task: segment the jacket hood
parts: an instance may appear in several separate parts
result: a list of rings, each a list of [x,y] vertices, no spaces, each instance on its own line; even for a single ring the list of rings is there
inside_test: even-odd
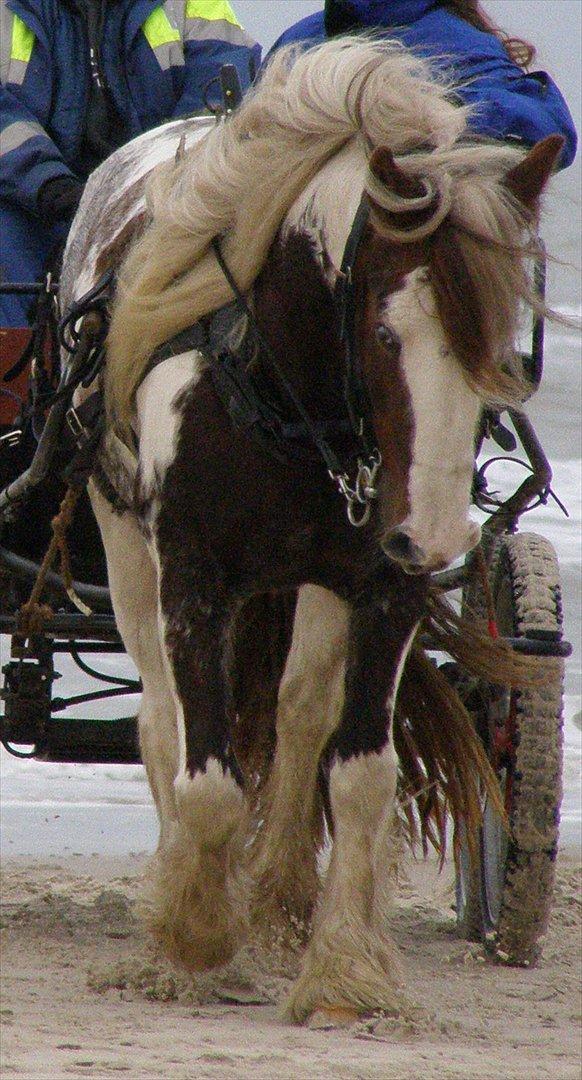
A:
[[[355,26],[407,25],[418,20],[435,8],[441,6],[442,0],[325,0],[325,23],[328,36],[346,32]]]

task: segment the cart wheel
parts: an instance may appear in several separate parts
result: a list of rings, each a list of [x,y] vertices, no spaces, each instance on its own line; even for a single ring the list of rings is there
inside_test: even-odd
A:
[[[461,930],[472,937],[479,919],[482,937],[500,960],[519,965],[530,965],[538,959],[552,904],[561,797],[563,660],[547,658],[541,661],[548,676],[542,686],[522,691],[508,691],[498,687],[486,687],[480,730],[503,792],[509,823],[508,833],[493,806],[485,798],[481,835],[479,867],[471,867],[466,849],[460,852],[457,887],[458,919]],[[500,634],[551,641],[561,640],[562,627],[560,580],[556,556],[550,543],[539,535],[526,533],[506,536],[500,542],[492,561],[491,582]]]

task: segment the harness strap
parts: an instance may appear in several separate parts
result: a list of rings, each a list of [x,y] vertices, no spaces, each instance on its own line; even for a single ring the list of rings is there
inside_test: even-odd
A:
[[[180,332],[166,342],[156,348],[152,354],[140,375],[134,391],[134,397],[145,380],[156,367],[166,360],[185,352],[193,350],[206,353],[209,345],[208,335],[204,322],[198,322]]]
[[[354,527],[362,527],[369,520],[372,501],[377,497],[376,476],[381,464],[381,456],[376,444],[370,417],[371,410],[360,368],[355,335],[355,293],[353,285],[353,268],[370,212],[365,197],[361,201],[349,235],[343,257],[340,278],[334,297],[340,320],[340,331],[346,354],[344,395],[348,419],[321,423],[312,417],[278,363],[274,352],[258,326],[255,316],[224,259],[218,236],[211,241],[217,262],[235,298],[235,303],[228,305],[210,320],[206,317],[155,350],[143,372],[139,385],[158,364],[181,351],[196,349],[208,357],[215,390],[237,428],[251,429],[253,435],[276,460],[306,460],[305,448],[299,444],[309,440],[325,464],[329,475],[346,501],[348,518]],[[266,396],[250,366],[254,350],[249,347],[249,338],[267,360],[280,390],[291,404],[299,419],[297,423],[289,422]],[[242,352],[223,347],[230,326],[222,324],[230,308],[246,316],[249,331]],[[336,435],[351,433],[355,442],[349,454],[343,453],[343,462],[327,439],[330,432]],[[349,478],[355,462],[355,480]]]
[[[367,454],[371,456],[377,453],[376,441],[371,420],[371,405],[363,378],[355,334],[355,319],[356,303],[353,271],[362,238],[369,220],[369,203],[367,197],[363,195],[356,213],[345,248],[335,290],[335,299],[340,321],[340,339],[344,344],[346,361],[344,371],[344,396],[353,431],[356,437],[363,442]]]
[[[232,291],[241,310],[247,317],[255,339],[266,356],[273,371],[276,376],[281,388],[289,399],[304,424],[308,434],[322,457],[329,472],[334,478],[342,474],[342,467],[338,457],[322,434],[321,426],[314,421],[300,399],[295,390],[282,371],[269,344],[262,334],[256,322],[255,317],[223,257],[218,236],[212,239],[212,246],[218,263]]]
[[[319,423],[312,420],[312,428],[308,428],[301,418],[298,422],[287,421],[275,405],[265,399],[252,372],[248,368],[245,356],[228,351],[211,354],[211,374],[215,390],[237,428],[250,431],[271,455],[281,462],[298,461],[320,461],[320,453],[314,454],[304,443],[313,441],[313,427],[317,431],[320,441],[327,444],[328,433],[349,433],[351,429],[349,422],[338,421]]]
[[[343,256],[339,288],[336,292],[336,305],[340,316],[341,338],[345,343],[346,359],[344,385],[344,397],[352,433],[365,454],[352,453],[351,462],[357,456],[357,468],[355,480],[351,481],[347,467],[342,464],[323,434],[324,429],[314,421],[279,367],[272,349],[259,330],[256,320],[223,257],[218,237],[213,238],[212,244],[218,263],[241,309],[247,317],[255,339],[266,355],[282,389],[292,403],[313,443],[326,464],[329,475],[346,501],[348,521],[357,528],[366,525],[370,517],[372,501],[377,498],[376,477],[382,461],[371,422],[371,409],[361,374],[355,336],[355,295],[353,285],[353,270],[362,236],[368,220],[368,202],[363,196],[353,223]],[[249,372],[239,370],[239,376],[250,382]],[[255,395],[252,399],[254,404],[259,400]],[[227,405],[232,416],[232,407]]]
[[[18,377],[30,364],[33,358],[37,361],[36,376],[38,382],[42,384],[40,389],[43,394],[48,394],[58,380],[59,355],[56,325],[57,318],[55,296],[55,289],[52,279],[52,274],[49,270],[43,283],[38,283],[36,308],[29,341],[20,357],[9,370],[3,374],[3,381],[9,383]],[[45,360],[48,354],[50,358],[50,375],[45,372]],[[5,291],[4,287],[0,291]]]
[[[102,318],[104,329],[104,338],[108,325],[108,308],[113,294],[115,274],[114,268],[109,268],[99,279],[93,287],[78,300],[71,303],[65,315],[59,323],[59,333],[60,343],[67,352],[71,354],[76,351],[79,341],[79,333],[76,328],[76,323],[90,312],[96,311]]]
[[[78,413],[69,409],[74,392],[79,385],[87,385],[96,375],[104,361],[104,342],[107,330],[107,301],[110,295],[104,285],[112,279],[112,274],[105,277],[84,297],[72,307],[60,326],[62,343],[72,355],[71,364],[62,372],[58,388],[44,403],[48,411],[33,459],[28,469],[0,492],[0,519],[19,500],[42,481],[52,467],[67,410],[70,427],[75,435],[78,449],[73,465],[77,481],[81,487],[90,474],[90,467],[98,448],[103,431],[103,418],[99,395],[84,412],[85,419],[90,418],[91,430],[79,417]],[[76,324],[82,318],[82,322],[78,330]]]

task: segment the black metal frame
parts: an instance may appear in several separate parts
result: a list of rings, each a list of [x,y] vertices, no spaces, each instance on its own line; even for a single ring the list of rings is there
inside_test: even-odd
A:
[[[58,714],[76,705],[142,692],[140,681],[109,676],[92,668],[81,658],[81,654],[125,653],[124,647],[116,628],[113,615],[88,619],[80,615],[55,615],[41,633],[34,635],[25,642],[17,635],[12,636],[11,662],[3,666],[4,684],[0,696],[4,703],[4,714],[0,719],[0,741],[13,756],[49,761],[115,763],[140,763],[136,716],[105,720],[82,718],[59,718]],[[68,654],[82,671],[94,679],[114,684],[106,689],[67,697],[53,697],[53,682],[60,677],[53,667],[56,654]],[[6,630],[9,619],[0,616],[0,631]],[[19,746],[31,746],[30,750],[19,750]],[[93,631],[87,626],[88,620],[92,623]]]

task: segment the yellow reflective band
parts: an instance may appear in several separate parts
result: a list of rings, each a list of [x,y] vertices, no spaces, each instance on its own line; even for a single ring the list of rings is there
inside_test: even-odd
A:
[[[149,15],[143,25],[143,30],[148,42],[153,49],[170,42],[180,40],[180,33],[171,23],[162,7],[158,7]]]
[[[194,19],[198,18],[210,21],[225,21],[237,27],[241,26],[230,4],[225,0],[187,0],[186,7],[186,19]]]
[[[33,32],[19,16],[15,14],[13,22],[11,53],[11,60],[21,61],[27,63],[30,59],[32,53],[35,37]]]

